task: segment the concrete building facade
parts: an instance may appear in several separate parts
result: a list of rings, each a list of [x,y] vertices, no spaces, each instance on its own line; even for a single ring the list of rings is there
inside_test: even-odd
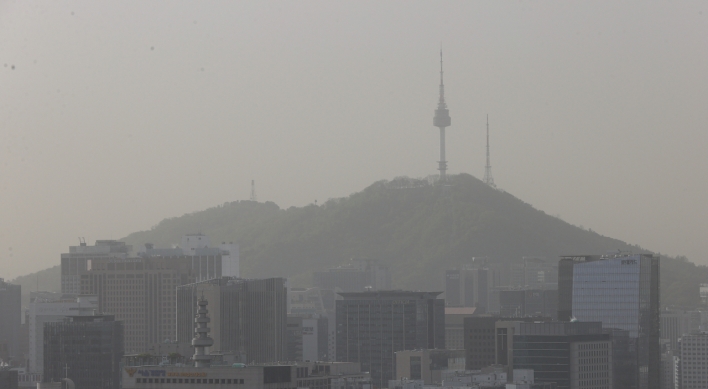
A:
[[[699,332],[701,328],[701,312],[697,311],[688,311],[675,309],[671,310],[667,310],[660,311],[660,319],[661,339],[669,340],[670,350],[678,350],[678,340],[684,335]]]
[[[702,333],[683,335],[680,339],[678,353],[678,389],[703,389],[708,388],[708,333]]]
[[[445,307],[445,348],[449,350],[455,350],[464,349],[464,342],[465,338],[464,333],[464,319],[473,316],[476,310],[474,307]]]
[[[99,311],[113,315],[125,324],[125,351],[129,353],[147,352],[145,345],[175,340],[176,295],[174,290],[177,286],[195,282],[196,277],[190,257],[180,256],[178,257],[150,257],[115,259],[91,259],[88,264],[88,271],[81,275],[81,293],[98,295]]]
[[[105,258],[115,258],[113,259],[128,258],[133,247],[122,242],[114,240],[97,240],[94,246],[89,246],[83,241],[77,246],[70,246],[69,253],[62,253],[60,258],[61,264],[61,292],[67,294],[81,294],[81,275],[87,271],[88,262],[92,259]]]
[[[245,353],[247,360],[258,363],[281,361],[287,360],[287,281],[283,278],[255,279],[239,279],[231,277],[224,277],[216,279],[183,285],[177,287],[176,299],[176,331],[177,341],[181,343],[190,341],[194,335],[194,320],[197,299],[202,295],[209,301],[211,336],[215,341],[211,351],[224,353],[228,352]]]

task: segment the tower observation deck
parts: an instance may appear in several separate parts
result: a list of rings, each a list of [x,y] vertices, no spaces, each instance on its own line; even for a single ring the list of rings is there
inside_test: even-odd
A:
[[[447,164],[445,152],[445,128],[451,125],[451,120],[444,96],[443,70],[442,49],[440,52],[440,74],[439,97],[438,104],[433,121],[434,126],[439,128],[440,132],[440,157],[438,170],[440,171],[440,179],[444,180],[446,177]]]

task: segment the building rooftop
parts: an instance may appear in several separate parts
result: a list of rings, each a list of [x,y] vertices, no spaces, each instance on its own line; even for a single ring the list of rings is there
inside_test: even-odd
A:
[[[476,307],[445,307],[445,314],[448,315],[452,314],[455,315],[472,315],[476,312]]]
[[[357,299],[391,299],[395,298],[422,299],[434,299],[443,292],[427,292],[415,291],[393,290],[378,290],[376,291],[350,292],[338,292],[338,294],[346,299],[352,300]]]

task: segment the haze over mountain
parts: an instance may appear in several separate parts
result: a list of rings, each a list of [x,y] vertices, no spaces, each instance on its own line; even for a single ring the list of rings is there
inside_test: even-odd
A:
[[[241,271],[244,277],[289,277],[295,286],[311,286],[312,272],[344,264],[352,257],[378,258],[391,268],[394,287],[417,290],[441,290],[443,272],[475,257],[488,257],[493,261],[510,262],[520,260],[522,256],[542,256],[552,259],[569,254],[598,254],[619,250],[640,253],[648,250],[575,226],[535,208],[510,194],[490,187],[470,175],[462,174],[449,177],[449,186],[432,185],[426,180],[402,177],[389,181],[380,181],[345,198],[331,199],[322,204],[282,209],[272,202],[238,201],[164,220],[149,230],[132,233],[122,240],[135,246],[152,243],[161,248],[179,244],[182,235],[199,232],[209,236],[213,244],[230,240],[240,245]],[[695,265],[682,258],[661,257],[662,305],[694,306],[699,302],[698,285],[708,278],[708,267]],[[58,287],[59,267],[42,272],[40,289]],[[30,275],[16,279],[26,291],[35,289],[36,276]]]
[[[0,2],[0,255],[1,277],[10,278],[57,264],[58,254],[83,236],[90,240],[124,236],[169,217],[248,197],[251,178],[256,180],[258,196],[286,208],[348,195],[380,179],[434,174],[438,157],[438,130],[431,124],[438,97],[440,43],[444,47],[446,96],[452,123],[446,134],[450,174],[465,173],[483,176],[486,117],[489,113],[495,179],[499,186],[548,213],[623,240],[649,246],[705,264],[708,257],[707,156],[708,88],[708,2],[695,0],[676,2],[579,2],[419,1],[293,2],[271,1],[198,2],[176,1],[43,1],[6,0]]]

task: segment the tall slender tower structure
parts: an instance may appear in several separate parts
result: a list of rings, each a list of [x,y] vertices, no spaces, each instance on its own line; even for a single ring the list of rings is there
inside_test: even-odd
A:
[[[496,186],[493,179],[491,170],[490,157],[489,134],[489,129],[488,114],[487,116],[487,122],[486,127],[487,131],[486,146],[486,161],[485,172],[483,180],[486,184],[490,186],[495,188]]]
[[[433,122],[435,127],[438,127],[440,131],[440,157],[438,170],[440,171],[440,179],[443,180],[446,178],[447,163],[445,153],[445,128],[451,125],[451,121],[445,100],[444,95],[443,70],[442,49],[440,52],[440,75],[439,98],[437,109],[435,110],[435,114]]]
[[[210,330],[207,326],[211,319],[207,316],[208,312],[207,306],[208,302],[202,295],[198,302],[197,314],[194,320],[197,326],[194,330],[195,336],[192,341],[192,344],[195,350],[195,354],[192,356],[196,367],[210,367],[212,357],[209,353],[209,349],[213,344],[214,342],[212,338],[207,335]]]

